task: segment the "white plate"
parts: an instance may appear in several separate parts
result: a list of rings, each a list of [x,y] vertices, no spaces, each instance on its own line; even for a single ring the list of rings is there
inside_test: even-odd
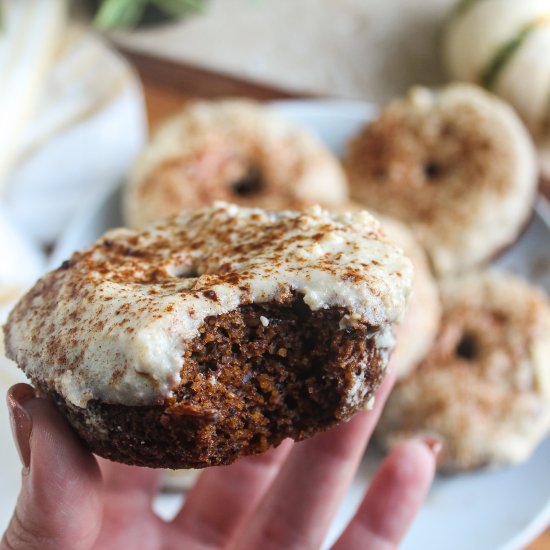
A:
[[[471,474],[437,478],[425,505],[402,546],[406,550],[429,549],[464,550],[510,550],[520,548],[534,538],[544,527],[550,518],[550,438],[540,447],[531,460],[522,465],[494,471],[483,471]],[[283,115],[315,132],[339,155],[345,143],[363,124],[374,116],[376,109],[373,105],[351,102],[278,102],[274,105]],[[550,255],[548,249],[550,238],[549,215],[541,198],[531,223],[521,238],[496,264],[511,271],[523,274],[550,291]],[[70,255],[73,250],[88,245],[107,229],[121,224],[120,211],[120,192],[97,197],[95,204],[88,204],[78,213],[54,252],[51,267],[55,267]],[[371,453],[366,459],[331,529],[328,540],[333,540],[355,510],[370,476],[380,458]],[[182,500],[172,497],[159,497],[155,507],[164,516],[169,516]],[[0,461],[5,472],[3,455]]]

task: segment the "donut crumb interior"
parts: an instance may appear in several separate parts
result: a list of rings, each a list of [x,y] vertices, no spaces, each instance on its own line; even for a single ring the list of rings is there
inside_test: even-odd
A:
[[[340,322],[346,311],[340,308],[311,311],[300,296],[294,296],[290,302],[243,305],[231,312],[207,318],[198,337],[192,341],[185,352],[181,383],[174,397],[162,406],[132,407],[89,402],[88,409],[101,411],[101,417],[108,419],[104,440],[89,441],[94,452],[119,461],[137,464],[135,456],[142,456],[147,464],[173,468],[232,463],[239,455],[259,453],[289,437],[299,440],[348,418],[370,397],[382,379],[384,362],[375,343],[376,328],[361,324],[353,328],[340,329]],[[83,409],[73,408],[63,400],[57,402],[84,433],[95,433]],[[350,400],[350,388],[357,385],[358,376],[364,391],[358,401]]]

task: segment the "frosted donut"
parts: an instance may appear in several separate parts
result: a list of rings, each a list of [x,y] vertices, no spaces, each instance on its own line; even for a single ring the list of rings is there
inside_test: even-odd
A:
[[[407,223],[426,250],[434,269],[439,276],[465,271],[491,258],[501,249],[515,240],[530,214],[537,187],[537,169],[535,151],[526,129],[511,108],[494,96],[473,85],[455,84],[438,91],[415,87],[405,98],[391,102],[373,123],[364,128],[349,145],[344,163],[348,175],[352,197],[367,207]]]
[[[417,369],[396,385],[384,409],[377,436],[386,448],[391,448],[404,439],[414,434],[431,433],[438,435],[444,444],[439,467],[444,470],[466,470],[487,466],[514,463],[525,461],[550,430],[550,305],[543,293],[515,277],[489,272],[446,283],[442,289],[443,319],[437,338],[430,352]]]
[[[347,197],[347,185],[340,163],[324,145],[313,135],[292,125],[268,108],[248,100],[194,101],[180,113],[167,121],[156,133],[148,146],[137,160],[125,190],[124,203],[125,219],[130,226],[139,227],[183,209],[192,209],[208,205],[214,200],[224,200],[246,206],[255,206],[277,210],[289,209],[296,204],[308,205],[315,204],[332,205],[342,203]]]
[[[42,393],[52,398],[93,452],[116,461],[153,467],[192,468],[229,463],[242,455],[261,452],[289,437],[301,440],[342,421],[366,406],[382,379],[393,343],[392,326],[403,315],[412,282],[412,267],[401,251],[386,239],[377,221],[367,213],[333,215],[315,206],[304,213],[288,212],[274,213],[215,202],[215,206],[184,213],[139,232],[125,228],[109,232],[89,249],[75,254],[57,270],[43,277],[16,306],[5,325],[6,351]]]

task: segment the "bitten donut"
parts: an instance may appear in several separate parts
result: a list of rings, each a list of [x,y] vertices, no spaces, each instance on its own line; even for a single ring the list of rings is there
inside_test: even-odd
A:
[[[246,206],[252,206],[280,210],[315,204],[332,206],[346,200],[348,191],[344,173],[337,159],[315,136],[287,122],[273,110],[248,100],[194,101],[178,115],[171,118],[159,129],[136,163],[125,190],[124,207],[126,222],[133,227],[139,227],[184,209],[192,209],[209,205],[213,200],[223,200]]]
[[[443,444],[440,466],[443,470],[468,470],[481,467],[520,462],[528,458],[538,444],[548,433],[550,425],[550,305],[543,293],[513,276],[491,272],[483,274],[472,274],[463,279],[448,282],[442,287],[443,319],[437,338],[430,352],[417,369],[396,385],[385,407],[376,437],[389,449],[411,435],[431,433],[440,436]]]
[[[392,323],[401,319],[412,282],[412,265],[402,252],[386,240],[378,222],[364,211],[355,215],[332,215],[315,206],[304,213],[288,212],[273,213],[216,202],[214,206],[186,213],[138,231],[123,228],[109,232],[96,243],[41,279],[15,307],[5,327],[7,352],[43,394],[52,398],[93,452],[113,460],[150,467],[195,468],[233,462],[238,456],[259,453],[289,437],[299,440],[341,422],[366,406],[382,379],[393,342]]]
[[[501,249],[515,240],[530,214],[537,187],[537,166],[534,148],[526,130],[512,109],[494,96],[473,85],[455,84],[438,91],[415,87],[405,98],[393,102],[349,144],[345,161],[352,197],[367,207],[403,221],[411,226],[420,242],[426,249],[433,267],[439,276],[465,271],[491,258]]]

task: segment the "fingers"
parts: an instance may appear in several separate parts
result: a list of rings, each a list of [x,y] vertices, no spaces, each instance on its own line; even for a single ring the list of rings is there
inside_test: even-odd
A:
[[[111,492],[126,493],[140,493],[149,499],[153,498],[157,492],[162,474],[162,470],[127,465],[113,462],[102,458],[97,458],[100,467],[104,482],[105,490]]]
[[[87,549],[91,548],[98,534],[102,516],[101,493],[101,476],[96,462],[92,454],[88,452],[49,401],[35,397],[32,387],[26,384],[17,384],[9,390],[7,397],[15,440],[23,463],[22,486],[14,514],[2,541],[2,548],[13,550]]]
[[[434,477],[436,457],[441,445],[436,440],[429,438],[420,438],[400,445],[386,458],[377,472],[357,513],[333,548],[335,550],[354,550],[358,548],[368,548],[374,550],[390,550],[396,548],[409,527],[425,498]]]
[[[212,547],[223,544],[235,535],[237,531],[245,525],[265,492],[278,472],[281,465],[292,447],[292,441],[286,440],[278,447],[258,456],[244,457],[232,465],[212,468],[204,471],[193,489],[188,493],[184,506],[173,522],[178,531],[183,531],[197,543]]]
[[[318,548],[322,543],[332,518],[356,472],[367,442],[374,428],[393,381],[393,376],[389,375],[377,394],[374,411],[358,414],[351,421],[302,443],[296,445],[261,504],[246,533],[238,541],[235,548],[244,549],[301,549]]]

